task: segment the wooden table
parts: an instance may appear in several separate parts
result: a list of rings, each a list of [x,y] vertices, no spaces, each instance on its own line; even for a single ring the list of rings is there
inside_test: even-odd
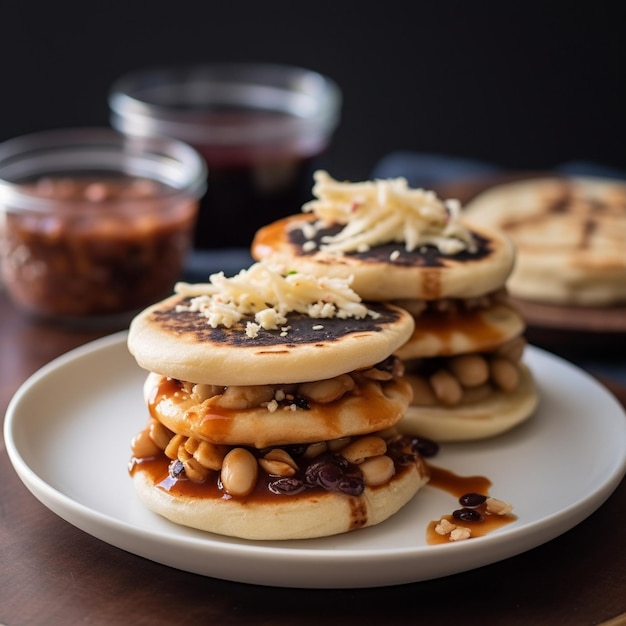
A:
[[[2,441],[0,454],[0,623],[6,626],[94,624],[266,624],[297,625],[337,623],[343,626],[370,624],[465,624],[599,624],[626,611],[626,480],[600,509],[575,528],[547,544],[516,557],[469,572],[431,581],[388,588],[360,590],[305,590],[272,588],[220,581],[172,569],[122,551],[80,531],[50,512],[27,491],[13,470]],[[73,332],[25,320],[8,302],[4,293],[0,293],[0,408],[2,416],[13,393],[30,374],[55,357],[100,335],[96,333]],[[613,384],[612,390],[626,405],[626,388]]]

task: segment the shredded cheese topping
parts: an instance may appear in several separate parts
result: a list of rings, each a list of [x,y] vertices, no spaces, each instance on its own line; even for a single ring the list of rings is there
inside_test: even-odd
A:
[[[283,333],[288,333],[287,314],[291,312],[302,313],[316,319],[337,317],[343,319],[351,317],[359,319],[369,316],[378,317],[377,313],[368,309],[350,286],[352,278],[317,277],[299,272],[289,271],[284,267],[271,261],[260,261],[241,271],[235,276],[228,278],[221,272],[211,275],[208,283],[177,283],[174,292],[190,298],[189,304],[178,305],[177,310],[196,312],[205,317],[211,327],[223,326],[230,328],[246,316],[254,315],[254,322],[248,321],[246,327],[246,335],[252,339],[257,336],[260,329],[275,330],[280,328]]]
[[[298,224],[307,240],[304,250],[311,251],[317,247],[313,239],[318,231],[332,223],[345,225],[343,229],[335,235],[322,237],[319,250],[332,253],[365,252],[375,246],[394,242],[403,243],[406,251],[411,252],[421,246],[429,245],[434,246],[443,254],[456,254],[464,250],[475,251],[476,245],[470,232],[460,221],[460,203],[456,200],[441,201],[433,191],[409,188],[406,178],[378,180],[355,183],[335,181],[326,171],[316,171],[314,177],[313,195],[317,198],[303,205],[302,212],[313,213],[318,218],[316,222]]]

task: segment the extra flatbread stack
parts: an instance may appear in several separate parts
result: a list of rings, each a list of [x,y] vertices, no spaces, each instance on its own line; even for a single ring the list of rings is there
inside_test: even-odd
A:
[[[501,229],[517,246],[517,259],[515,267],[507,283],[510,294],[519,299],[559,306],[588,307],[607,307],[626,303],[626,184],[619,181],[597,178],[565,178],[548,177],[530,179],[498,185],[483,192],[465,206],[465,219],[474,226],[487,225]]]

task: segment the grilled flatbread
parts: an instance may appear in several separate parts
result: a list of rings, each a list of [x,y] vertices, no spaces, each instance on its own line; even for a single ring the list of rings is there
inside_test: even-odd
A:
[[[589,306],[604,306],[626,302],[626,183],[607,179],[574,177],[531,179],[499,185],[480,194],[465,207],[465,220],[473,225],[499,228],[513,240],[517,248],[517,262],[507,284],[510,294],[517,298],[558,305]]]
[[[286,323],[275,330],[260,329],[256,337],[246,335],[246,318],[229,328],[221,326],[212,327],[204,317],[193,311],[179,310],[189,301],[185,296],[175,295],[144,310],[131,322],[128,340],[129,349],[141,367],[153,372],[185,381],[217,385],[253,385],[279,383],[295,383],[322,380],[375,364],[385,359],[411,336],[414,325],[413,317],[401,308],[386,304],[373,304],[370,308],[376,315],[360,319],[339,317],[317,319],[301,314],[288,314]]]
[[[352,288],[366,301],[380,301],[407,298],[434,300],[442,298],[467,298],[479,296],[500,288],[510,273],[515,259],[514,249],[508,238],[483,226],[471,229],[477,244],[476,252],[463,251],[455,254],[443,254],[434,246],[422,246],[408,253],[402,244],[392,243],[376,246],[365,252],[353,252],[338,254],[319,251],[305,252],[307,240],[298,224],[314,221],[314,216],[293,215],[261,228],[255,235],[251,249],[252,256],[258,260],[269,257],[280,259],[286,266],[319,276],[328,274],[346,278],[353,275]],[[338,226],[319,231],[316,240],[340,230]]]

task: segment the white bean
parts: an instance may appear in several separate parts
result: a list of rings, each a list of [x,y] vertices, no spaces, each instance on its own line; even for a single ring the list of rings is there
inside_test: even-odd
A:
[[[522,336],[518,336],[499,347],[496,352],[497,356],[502,357],[514,362],[520,361],[522,357],[527,344],[526,339]]]
[[[339,452],[349,463],[359,464],[369,457],[373,457],[385,454],[387,447],[385,440],[380,437],[372,435],[357,438]]]
[[[194,457],[191,457],[183,461],[182,461],[186,477],[194,483],[204,483],[209,473],[209,470],[201,465]]]
[[[258,464],[256,458],[247,450],[243,448],[232,448],[224,458],[221,471],[221,481],[224,489],[229,495],[238,496],[246,496],[253,490],[256,484],[258,473]]]
[[[298,388],[298,394],[314,402],[325,403],[329,403],[342,397],[345,393],[354,389],[355,383],[352,377],[347,374],[343,374],[334,378],[318,381],[301,383]]]
[[[161,452],[161,448],[159,448],[151,438],[148,430],[144,429],[137,434],[132,440],[131,445],[131,449],[134,457],[139,459],[144,458],[149,458],[155,456]]]
[[[164,451],[166,456],[171,459],[174,460],[178,458],[178,451],[180,447],[184,445],[186,441],[186,437],[180,434],[176,434],[170,441]]]
[[[160,422],[155,419],[151,419],[149,426],[149,431],[150,437],[155,444],[162,450],[166,448],[174,433],[167,428]]]
[[[389,457],[385,455],[381,455],[366,459],[359,466],[364,478],[365,484],[369,486],[375,486],[387,483],[395,473],[395,468],[393,460]]]
[[[513,363],[507,359],[497,357],[490,360],[490,366],[491,379],[497,387],[506,392],[511,392],[516,388],[519,382],[519,371],[516,364]]]
[[[438,404],[438,401],[433,389],[427,380],[421,376],[415,375],[409,375],[405,378],[412,388],[413,394],[412,405],[417,406],[434,406]]]
[[[292,466],[285,462],[264,458],[263,458],[258,461],[263,470],[269,475],[285,477],[294,475],[296,471]]]
[[[434,373],[429,380],[438,399],[444,404],[449,406],[453,406],[459,403],[462,397],[462,389],[460,383],[449,371],[441,369]]]
[[[195,384],[192,389],[192,396],[200,403],[207,399],[220,394],[224,392],[224,386],[219,386],[207,384]]]
[[[466,354],[456,356],[451,358],[448,363],[448,367],[453,374],[463,386],[470,387],[480,385],[488,381],[489,377],[489,367],[484,357],[478,354]]]
[[[260,406],[265,402],[270,402],[274,397],[274,389],[269,385],[252,385],[250,386],[232,386],[225,389],[223,394],[216,399],[215,404],[220,407],[235,410],[241,410]]]
[[[283,463],[288,465],[294,469],[294,470],[298,470],[298,465],[287,451],[281,448],[274,448],[264,455],[264,458],[271,461],[275,461]]]
[[[194,458],[204,467],[208,469],[217,470],[221,468],[224,458],[230,447],[223,445],[215,444],[205,441],[200,441],[193,454]]]
[[[324,441],[313,443],[308,445],[305,451],[304,456],[307,458],[313,458],[325,452],[328,448],[327,443]]]

